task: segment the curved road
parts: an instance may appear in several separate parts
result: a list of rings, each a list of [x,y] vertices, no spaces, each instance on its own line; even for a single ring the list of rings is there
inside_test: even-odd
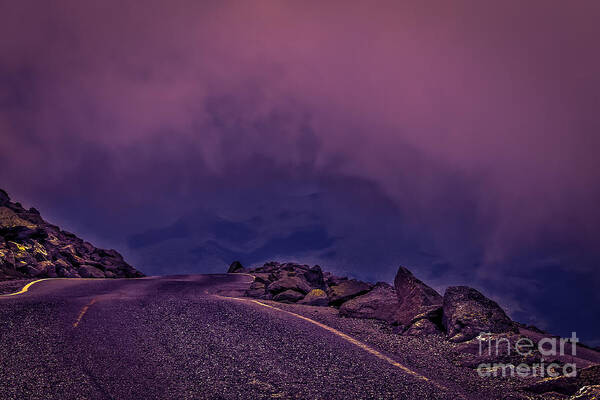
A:
[[[223,274],[166,277],[123,280],[49,280],[32,285],[26,293],[0,299],[0,399],[125,399],[346,399],[451,399],[458,398],[432,383],[391,364],[393,360],[361,348],[350,340],[310,321],[252,301],[242,301],[215,295],[243,290],[251,280],[248,276]]]

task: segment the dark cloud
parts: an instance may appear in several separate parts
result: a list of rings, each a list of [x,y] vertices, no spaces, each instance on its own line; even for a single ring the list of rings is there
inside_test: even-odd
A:
[[[52,2],[23,1],[0,5],[0,181],[13,197],[40,208],[46,217],[104,246],[116,247],[148,273],[220,271],[233,255],[255,262],[274,257],[295,258],[366,279],[390,281],[398,264],[407,264],[441,290],[448,284],[465,283],[485,289],[521,319],[542,321],[562,332],[582,328],[587,338],[597,338],[598,325],[565,317],[574,308],[600,312],[591,287],[597,283],[600,240],[600,162],[596,154],[600,144],[598,19],[600,7],[594,0],[567,4],[547,1],[487,3],[477,1],[443,2],[353,2],[251,3],[172,1],[82,3],[67,0]],[[558,289],[560,279],[569,302],[538,301]]]

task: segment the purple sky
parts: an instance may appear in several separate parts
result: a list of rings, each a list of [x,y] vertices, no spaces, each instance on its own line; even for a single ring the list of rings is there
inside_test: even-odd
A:
[[[270,259],[296,259],[366,279],[390,281],[401,263],[441,290],[449,284],[464,283],[478,287],[502,303],[519,320],[535,323],[565,335],[575,329],[589,342],[600,344],[600,271],[600,162],[597,154],[600,147],[600,2],[581,0],[576,2],[540,1],[375,2],[191,2],[165,1],[128,2],[34,1],[0,2],[0,186],[26,205],[36,205],[47,219],[105,246],[115,247],[145,273],[214,272],[236,257],[253,264]]]

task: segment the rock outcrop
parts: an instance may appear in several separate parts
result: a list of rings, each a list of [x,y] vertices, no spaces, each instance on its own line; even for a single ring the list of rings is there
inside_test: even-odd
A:
[[[246,296],[263,299],[271,299],[288,303],[297,302],[301,304],[317,306],[338,306],[351,299],[371,291],[372,285],[364,282],[345,278],[335,277],[330,274],[324,274],[319,266],[311,266],[292,263],[285,263],[269,262],[260,267],[252,268],[245,270],[239,266],[232,265],[229,270],[237,272],[244,272],[254,276],[255,280],[246,292]]]
[[[293,272],[287,272],[289,273],[280,275],[278,279],[270,283],[267,288],[267,291],[273,295],[275,295],[281,292],[289,290],[293,290],[303,294],[306,294],[312,290],[312,288],[304,278],[302,275],[297,275]]]
[[[302,293],[292,289],[289,289],[282,292],[281,292],[273,297],[273,300],[280,302],[287,303],[294,303],[302,299],[306,296]]]
[[[418,279],[407,269],[401,266],[398,270],[394,282],[394,286],[398,300],[399,307],[398,318],[398,323],[406,330],[410,329],[411,325],[438,313],[442,305],[443,299],[441,295]],[[422,322],[421,325],[426,324],[430,329],[433,325]],[[433,326],[436,326],[434,321]]]
[[[329,304],[329,300],[325,291],[321,289],[317,288],[311,290],[302,300],[297,303],[307,305],[314,306],[326,306]]]
[[[330,286],[327,291],[331,306],[340,306],[346,301],[364,294],[370,291],[372,287],[370,284],[360,281],[352,279],[353,280],[345,280],[336,285]]]
[[[474,289],[461,286],[449,288],[444,297],[418,279],[406,268],[400,267],[397,272],[393,286],[380,282],[375,285],[322,272],[320,267],[289,263],[269,262],[260,267],[245,269],[238,263],[233,263],[229,270],[235,272],[244,272],[253,275],[255,279],[246,292],[246,296],[268,300],[314,306],[327,306],[338,307],[340,316],[384,321],[395,326],[400,333],[413,336],[440,335],[446,332],[449,340],[456,342],[463,342],[474,338],[482,332],[496,333],[517,332],[516,326],[498,305]]]
[[[413,318],[405,328],[403,334],[411,336],[421,336],[441,333],[443,332],[442,317],[442,307],[429,307],[423,312],[414,316]]]
[[[516,326],[497,303],[489,299],[475,289],[465,286],[455,286],[447,288],[443,300],[443,324],[447,332],[449,340],[455,342],[461,342],[476,338],[481,332],[492,333],[517,332]]]
[[[245,269],[239,261],[234,261],[230,266],[227,272],[228,273],[241,273],[245,272]]]
[[[120,254],[114,250],[106,250],[97,248],[74,235],[44,221],[39,212],[35,208],[24,209],[20,203],[11,202],[10,198],[6,192],[0,189],[0,279],[46,278],[63,277],[110,278],[133,277],[142,277],[141,273],[125,262]]]
[[[340,315],[348,317],[376,319],[385,321],[392,324],[398,324],[398,314],[400,310],[396,293],[393,287],[387,283],[379,282],[367,293],[349,300],[343,303],[340,308]]]

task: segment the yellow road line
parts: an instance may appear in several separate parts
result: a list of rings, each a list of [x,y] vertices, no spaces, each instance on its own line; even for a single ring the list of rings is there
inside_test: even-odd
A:
[[[0,297],[6,297],[19,295],[27,292],[31,286],[37,283],[48,280],[57,279],[55,278],[43,278],[45,279],[41,279],[31,282],[23,287],[20,291],[13,293],[8,294],[0,295]]]
[[[267,304],[257,300],[239,298],[229,297],[224,297],[226,298],[240,301],[251,302],[259,305],[265,307],[285,313],[313,324],[330,332],[350,343],[387,362],[393,366],[400,369],[405,373],[423,381],[427,382],[444,391],[448,391],[447,388],[412,370],[364,343],[336,329],[314,320],[299,314],[276,307]],[[463,397],[457,394],[458,398],[463,398]]]
[[[33,285],[43,281],[56,280],[80,281],[95,281],[110,280],[114,280],[111,278],[44,278],[31,282],[23,287],[20,291],[13,293],[0,295],[0,298],[5,297],[20,295],[26,293],[30,288]],[[138,280],[143,279],[149,277],[145,277],[141,278],[118,278],[118,280]]]
[[[79,325],[83,317],[91,306],[97,301],[97,298],[93,298],[88,304],[83,307],[80,313],[77,318],[77,319],[73,325],[74,328],[77,328]]]

